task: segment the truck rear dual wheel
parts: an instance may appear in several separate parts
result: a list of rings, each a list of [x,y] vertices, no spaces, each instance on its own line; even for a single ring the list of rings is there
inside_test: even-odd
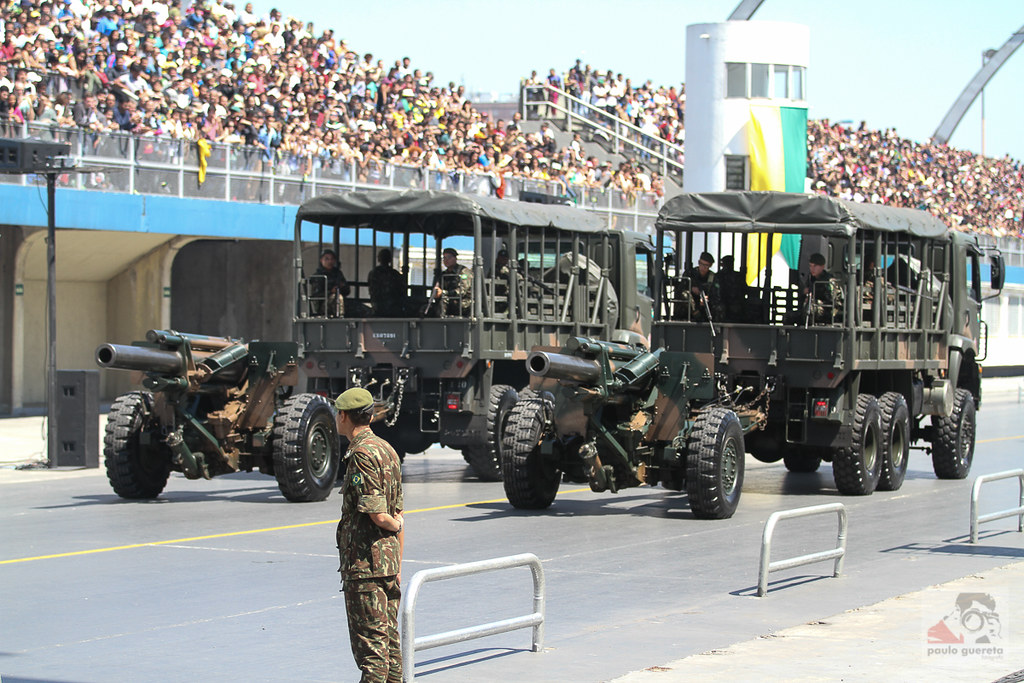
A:
[[[541,444],[551,423],[553,406],[551,402],[533,393],[516,402],[510,414],[505,428],[506,446],[502,451],[501,460],[504,490],[510,503],[518,509],[545,509],[549,507],[557,494],[562,474],[555,461],[541,453]]]
[[[140,444],[140,436],[149,426],[148,394],[137,391],[119,396],[111,406],[105,430],[104,443],[104,454],[107,477],[115,493],[124,499],[151,499],[157,497],[165,487],[169,477],[171,462],[171,450],[162,442],[146,446]]]
[[[686,488],[691,510],[698,519],[723,519],[731,517],[738,507],[744,476],[745,452],[743,435],[739,420],[734,411],[720,407],[714,407],[699,414],[687,440],[687,469]]]
[[[840,493],[847,495],[869,495],[874,491],[878,483],[882,465],[881,440],[881,418],[878,400],[871,394],[860,394],[857,398],[850,446],[837,449],[834,455],[832,464],[835,483]]]
[[[312,502],[327,499],[338,475],[340,460],[340,447],[334,411],[326,399],[316,394],[304,393],[288,399],[274,417],[273,448],[274,472],[280,489],[285,498],[292,502]]]
[[[897,491],[902,485],[908,468],[910,440],[909,410],[905,397],[897,392],[886,392],[879,398],[880,416],[880,430],[881,440],[880,444],[881,466],[879,479],[876,489],[882,491]]]
[[[953,408],[949,417],[933,417],[934,437],[932,448],[933,470],[939,479],[963,479],[969,474],[973,459],[976,431],[976,408],[973,395],[967,389],[957,389],[954,395]]]
[[[493,385],[490,391],[486,427],[486,440],[484,444],[467,447],[462,450],[464,458],[483,481],[494,482],[502,480],[502,469],[503,433],[513,407],[518,399],[518,393],[509,385]]]

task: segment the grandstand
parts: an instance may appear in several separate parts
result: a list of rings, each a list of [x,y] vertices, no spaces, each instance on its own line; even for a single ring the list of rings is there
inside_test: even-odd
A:
[[[183,10],[177,1],[103,4],[92,0],[63,2],[7,3],[0,14],[4,31],[0,45],[0,137],[37,137],[71,142],[73,156],[103,171],[59,178],[59,202],[74,209],[59,215],[61,259],[73,253],[95,266],[62,271],[62,281],[89,283],[62,292],[62,310],[73,310],[85,353],[61,349],[60,366],[87,366],[96,341],[135,339],[142,327],[177,327],[249,337],[287,337],[287,302],[282,301],[279,281],[252,283],[240,265],[212,285],[221,300],[260,299],[259,311],[205,300],[203,287],[219,264],[237,259],[239,247],[223,240],[255,240],[244,249],[264,274],[279,266],[274,240],[289,239],[290,208],[317,194],[342,190],[405,187],[451,190],[516,199],[526,192],[556,195],[604,215],[618,227],[648,230],[663,199],[679,191],[685,166],[685,85],[658,85],[581,63],[522,79],[518,104],[475,108],[464,91],[408,58],[390,64],[325,30],[275,12],[259,18],[227,2],[199,2]],[[897,133],[812,121],[809,128],[809,190],[851,199],[926,209],[956,229],[982,232],[1007,252],[1011,287],[990,323],[994,336],[1024,336],[1024,283],[1022,167],[1018,160],[983,158],[970,152],[900,138]],[[42,366],[42,350],[25,340],[38,337],[44,322],[33,310],[45,288],[39,253],[45,217],[36,200],[38,178],[0,177],[0,195],[9,209],[2,223],[20,227],[0,244],[0,319],[13,338],[0,345],[0,414],[41,402],[43,387],[30,380]]]

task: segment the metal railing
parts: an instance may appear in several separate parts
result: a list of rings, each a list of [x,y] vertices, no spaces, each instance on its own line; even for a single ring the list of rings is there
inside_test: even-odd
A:
[[[1018,532],[1024,532],[1024,469],[1017,469],[976,477],[972,488],[971,499],[970,544],[978,543],[978,528],[980,524],[1009,517],[1018,517]],[[978,514],[980,492],[982,484],[987,482],[1017,478],[1020,486],[1018,507],[982,515]]]
[[[596,142],[596,137],[606,137],[609,151],[627,156],[649,167],[659,170],[663,176],[670,176],[682,185],[684,158],[684,148],[647,132],[636,126],[604,110],[550,85],[525,85],[521,86],[520,99],[523,119],[534,120],[539,118],[562,119],[568,132],[572,132],[574,128],[588,131],[592,140]]]
[[[491,174],[432,170],[423,166],[339,159],[324,155],[312,157],[266,154],[262,148],[211,142],[204,183],[199,184],[199,149],[195,141],[159,136],[138,136],[120,133],[95,133],[77,128],[24,123],[7,132],[13,136],[66,142],[71,145],[71,156],[86,165],[102,167],[98,172],[62,175],[58,179],[58,187],[111,192],[287,205],[297,205],[315,196],[347,190],[398,189],[425,189],[491,195],[496,191]],[[505,176],[505,198],[517,200],[524,191],[556,196],[568,196],[578,207],[606,216],[610,226],[651,233],[662,199],[650,192],[629,196],[615,189],[568,186],[551,181]],[[32,175],[0,176],[0,183],[31,185],[44,181]]]
[[[771,514],[764,527],[761,547],[757,595],[762,598],[767,592],[768,573],[785,569],[835,559],[833,577],[838,577],[841,573],[845,554],[848,523],[846,508],[842,503],[832,503],[775,512]],[[828,513],[833,512],[838,513],[839,527],[836,548],[774,562],[770,562],[772,536],[777,522],[782,519],[796,518]]]
[[[414,652],[457,643],[525,628],[532,628],[532,652],[539,652],[543,647],[545,600],[546,587],[543,569],[539,559],[532,552],[516,555],[420,571],[414,574],[402,603],[400,632],[403,661],[403,680],[407,683],[414,681]],[[533,613],[526,615],[417,638],[415,636],[415,606],[420,588],[424,583],[494,571],[519,566],[529,566],[533,577]]]

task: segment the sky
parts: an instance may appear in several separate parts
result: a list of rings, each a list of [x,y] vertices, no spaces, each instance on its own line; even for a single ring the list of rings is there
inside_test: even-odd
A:
[[[685,29],[688,24],[725,21],[740,0],[518,0],[501,2],[458,0],[366,0],[355,2],[332,0],[254,0],[254,8],[261,16],[275,5],[284,15],[314,22],[316,34],[329,27],[357,53],[370,52],[388,64],[409,55],[413,66],[434,73],[436,81],[463,84],[470,92],[517,93],[519,80],[535,70],[544,75],[552,67],[564,72],[579,58],[599,69],[620,72],[637,84],[649,79],[656,85],[680,84],[685,76]],[[765,0],[752,19],[800,23],[811,27],[811,55],[807,82],[810,117],[867,124],[872,129],[896,128],[898,134],[921,142],[929,138],[979,67],[985,49],[998,49],[1018,30],[1024,29],[1024,0]],[[986,156],[1024,158],[1024,51],[1022,47],[1007,61],[985,89],[984,150]],[[949,141],[952,146],[982,152],[982,123],[980,99],[973,104]]]

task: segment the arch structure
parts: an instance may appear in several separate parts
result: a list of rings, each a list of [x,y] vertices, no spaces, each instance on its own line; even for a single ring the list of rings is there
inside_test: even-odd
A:
[[[730,21],[742,21],[749,20],[765,0],[741,0],[727,20]]]
[[[1018,31],[1011,35],[1001,48],[984,64],[967,85],[954,103],[941,122],[933,135],[934,142],[941,144],[947,144],[963,117],[978,95],[1000,68],[1014,53],[1024,40],[1024,25]]]

